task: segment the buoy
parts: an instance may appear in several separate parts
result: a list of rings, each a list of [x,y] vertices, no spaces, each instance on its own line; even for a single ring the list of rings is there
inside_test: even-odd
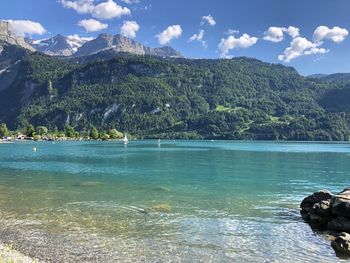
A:
[[[37,152],[37,148],[33,147],[33,152]]]

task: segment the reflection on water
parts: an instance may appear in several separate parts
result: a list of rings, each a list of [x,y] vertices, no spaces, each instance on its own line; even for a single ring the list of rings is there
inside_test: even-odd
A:
[[[7,242],[15,242],[15,247],[28,254],[44,259],[65,262],[87,261],[152,262],[227,262],[238,261],[261,262],[266,261],[325,262],[338,261],[326,237],[315,233],[300,219],[298,205],[304,196],[321,188],[326,188],[336,191],[345,188],[350,169],[350,149],[347,144],[204,142],[162,141],[161,146],[156,142],[131,142],[127,147],[117,143],[90,143],[64,142],[55,144],[47,143],[20,143],[13,145],[0,145],[0,240]],[[37,148],[37,153],[32,151],[33,146]]]

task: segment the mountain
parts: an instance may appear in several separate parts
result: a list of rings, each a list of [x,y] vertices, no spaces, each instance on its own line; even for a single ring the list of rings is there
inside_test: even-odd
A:
[[[335,81],[350,81],[350,73],[335,73],[337,74],[333,74],[327,75],[321,78],[322,80]]]
[[[317,79],[321,79],[329,75],[325,74],[311,74],[313,75],[309,75],[308,77]]]
[[[350,94],[350,83],[324,81],[302,76],[293,68],[272,64],[249,58],[220,59],[216,60],[196,60],[180,58],[165,58],[153,56],[138,56],[120,52],[114,57],[107,50],[104,57],[79,63],[48,56],[39,53],[27,54],[17,62],[18,69],[12,82],[0,91],[0,122],[5,122],[13,129],[23,127],[29,123],[47,126],[50,130],[63,129],[67,123],[80,131],[89,131],[93,126],[103,131],[113,128],[145,138],[250,139],[317,140],[348,140],[350,133],[350,102],[344,97]],[[343,96],[341,104],[337,103],[339,96]],[[3,72],[3,77],[7,76],[10,72]],[[0,79],[0,88],[3,83]]]
[[[25,39],[29,44],[38,51],[45,54],[52,56],[72,56],[83,44],[92,39],[88,38],[81,38],[77,35],[71,36],[63,36],[59,34],[51,38],[39,40]]]
[[[0,20],[0,40],[4,42],[2,43],[9,43],[7,44],[17,45],[22,47],[26,49],[31,51],[35,51],[35,49],[25,42],[24,38],[15,34],[11,24],[9,22]],[[2,50],[3,49],[1,45],[0,47],[0,54]]]
[[[79,57],[83,56],[87,56],[99,53],[99,52],[108,50],[116,53],[125,52],[130,53],[136,55],[151,55],[163,57],[183,57],[180,53],[170,47],[153,48],[147,47],[133,40],[128,38],[121,35],[100,34],[97,38],[91,41],[87,42],[78,49],[74,56]]]
[[[350,81],[350,73],[336,73],[334,74],[328,74],[330,75],[324,74],[314,74],[309,76],[309,77],[319,79],[326,81]]]

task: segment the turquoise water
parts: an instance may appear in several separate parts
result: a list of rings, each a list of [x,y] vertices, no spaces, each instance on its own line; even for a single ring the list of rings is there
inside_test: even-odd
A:
[[[305,196],[317,190],[326,188],[336,192],[349,186],[350,164],[350,144],[293,143],[206,141],[164,141],[160,144],[154,141],[134,141],[125,146],[118,142],[23,142],[12,144],[0,144],[0,241],[14,243],[14,247],[32,256],[56,262],[239,262],[244,260],[250,262],[335,262],[339,261],[330,246],[330,241],[325,235],[314,232],[301,220],[298,205]]]

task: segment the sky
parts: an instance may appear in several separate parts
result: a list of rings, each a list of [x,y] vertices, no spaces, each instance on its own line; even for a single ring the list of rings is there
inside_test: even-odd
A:
[[[242,56],[253,57],[266,62],[283,64],[294,67],[303,75],[323,73],[328,74],[340,72],[350,72],[350,0],[344,0],[217,0],[56,0],[1,0],[0,19],[10,21],[18,34],[36,39],[50,38],[58,34],[83,37],[96,37],[101,33],[122,34],[148,46],[155,47],[170,45],[188,58],[229,58]]]

